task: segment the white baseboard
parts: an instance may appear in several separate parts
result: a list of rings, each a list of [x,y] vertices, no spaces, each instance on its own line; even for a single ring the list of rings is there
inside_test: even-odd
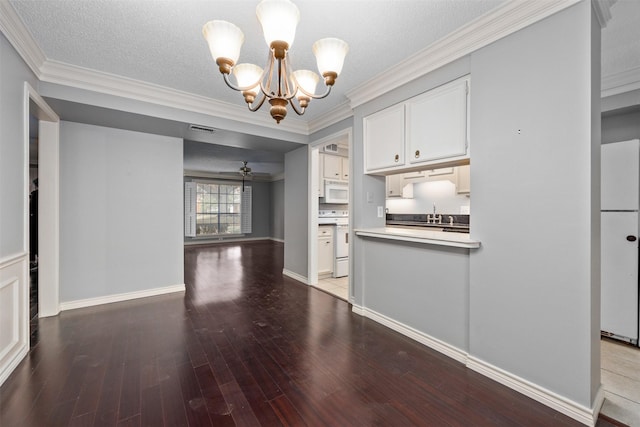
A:
[[[601,385],[595,397],[593,408],[589,408],[572,401],[522,378],[512,374],[477,358],[460,349],[395,320],[360,305],[352,305],[352,312],[375,321],[447,356],[464,364],[469,368],[547,406],[576,420],[586,425],[595,426],[604,398],[604,392]]]
[[[299,274],[286,269],[283,269],[282,274],[293,279],[303,283],[304,284],[309,286],[309,282],[308,278]]]
[[[586,425],[595,426],[600,408],[601,408],[604,398],[604,393],[601,385],[594,401],[594,407],[590,408],[586,407],[557,394],[540,386],[508,372],[500,368],[490,364],[470,355],[467,363],[467,367],[545,405],[574,419]]]
[[[184,241],[184,246],[205,245],[211,245],[228,243],[245,242],[272,240],[272,238],[268,237],[253,237],[255,238],[247,237],[239,237],[235,238],[224,238],[202,239],[198,238]]]
[[[160,295],[177,292],[185,292],[185,284],[178,284],[178,285],[132,292],[111,295],[67,302],[62,302],[60,305],[60,310],[63,311],[106,304]]]
[[[377,312],[364,307],[358,307],[357,312],[354,305],[353,311],[388,327],[393,330],[402,334],[457,361],[464,364],[467,362],[468,353],[439,339],[435,338],[416,329],[397,321]]]
[[[26,357],[30,349],[28,345],[22,345],[19,349],[7,364],[0,372],[0,386],[5,382],[7,378],[11,375],[20,362]]]

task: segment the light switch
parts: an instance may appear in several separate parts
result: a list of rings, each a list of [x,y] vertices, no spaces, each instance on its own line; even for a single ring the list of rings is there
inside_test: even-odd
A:
[[[382,206],[378,206],[377,209],[377,214],[378,218],[383,218],[384,216],[384,207]]]

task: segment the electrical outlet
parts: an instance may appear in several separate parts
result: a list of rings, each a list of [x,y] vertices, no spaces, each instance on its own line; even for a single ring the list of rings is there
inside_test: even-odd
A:
[[[383,218],[384,216],[384,207],[382,206],[378,206],[377,209],[377,214],[378,218]]]

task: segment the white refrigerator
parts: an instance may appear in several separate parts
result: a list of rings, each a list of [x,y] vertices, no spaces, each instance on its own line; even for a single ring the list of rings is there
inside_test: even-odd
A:
[[[601,152],[601,240],[601,327],[602,335],[614,338],[638,345],[639,327],[639,287],[638,278],[639,246],[638,242],[640,194],[640,140],[634,140],[602,145]]]

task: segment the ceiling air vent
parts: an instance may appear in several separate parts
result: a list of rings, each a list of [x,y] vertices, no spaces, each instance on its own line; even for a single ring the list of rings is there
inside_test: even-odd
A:
[[[215,129],[210,127],[199,125],[191,124],[189,128],[192,131],[202,132],[212,134],[216,131]]]
[[[325,152],[334,153],[338,153],[338,145],[336,144],[329,144],[323,147]]]

